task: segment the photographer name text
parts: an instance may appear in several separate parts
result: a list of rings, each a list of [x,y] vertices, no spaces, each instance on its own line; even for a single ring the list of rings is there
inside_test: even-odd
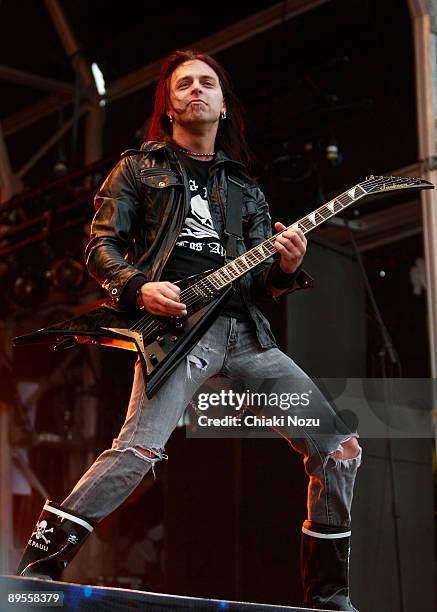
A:
[[[243,425],[249,427],[284,427],[288,426],[301,427],[320,427],[320,418],[304,418],[291,415],[283,415],[268,417],[249,414],[242,418],[239,416],[232,416],[228,415],[220,418],[209,417],[206,415],[200,415],[197,420],[198,425],[202,427],[240,427]]]

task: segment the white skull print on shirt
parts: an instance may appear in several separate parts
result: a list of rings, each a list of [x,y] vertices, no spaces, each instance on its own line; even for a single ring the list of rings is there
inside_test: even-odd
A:
[[[221,267],[224,263],[225,250],[214,224],[215,215],[211,215],[210,204],[208,200],[207,184],[209,172],[212,162],[191,159],[184,156],[184,165],[188,175],[190,194],[191,195],[189,209],[174,248],[165,265],[161,275],[161,280],[167,280],[171,282],[177,282],[191,276]],[[235,293],[225,307],[223,313],[247,321],[249,316],[239,293]]]
[[[212,217],[208,198],[207,185],[210,162],[187,159],[184,162],[189,179],[190,201],[187,214],[172,252],[163,271],[161,279],[174,282],[211,269],[216,269],[222,266],[224,262],[225,250],[221,242]]]
[[[207,190],[206,186],[199,186],[195,179],[189,179],[191,198],[190,207],[186,219],[175,246],[188,248],[199,253],[224,256],[224,249],[221,243],[217,232],[214,227],[207,197]]]

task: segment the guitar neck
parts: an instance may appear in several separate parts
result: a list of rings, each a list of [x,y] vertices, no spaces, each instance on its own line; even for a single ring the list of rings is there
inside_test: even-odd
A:
[[[209,281],[215,289],[222,289],[277,253],[273,245],[277,236],[287,230],[283,230],[212,273],[205,279],[201,282]],[[290,225],[286,229],[298,227],[305,234],[316,228],[330,218],[336,215],[358,200],[363,197],[368,193],[362,184],[357,184],[352,188],[326,203],[308,215]]]
[[[433,189],[434,185],[428,181],[419,178],[391,176],[372,176],[363,181],[318,208],[308,215],[293,223],[283,230],[207,276],[198,283],[200,293],[206,290],[207,293],[222,289],[277,253],[273,245],[277,237],[288,229],[297,227],[305,234],[309,232],[344,210],[358,200],[366,196],[408,189]]]

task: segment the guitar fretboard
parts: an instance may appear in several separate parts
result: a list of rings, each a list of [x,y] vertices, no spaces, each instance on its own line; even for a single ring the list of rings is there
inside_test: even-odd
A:
[[[283,230],[271,237],[219,269],[210,274],[207,278],[199,281],[205,288],[205,283],[210,283],[213,289],[220,290],[277,253],[273,245],[277,236],[287,230]],[[298,227],[305,234],[312,230],[330,218],[336,215],[359,199],[367,194],[364,188],[359,184],[348,191],[343,193],[306,216],[286,228],[286,229]]]
[[[392,176],[388,177],[380,176],[376,177],[370,176],[369,178],[344,192],[286,228],[207,276],[185,291],[189,293],[211,294],[219,291],[277,253],[273,245],[277,237],[288,229],[298,227],[305,234],[316,228],[330,218],[336,215],[364,196],[395,190],[410,188],[433,188],[432,184],[419,178],[408,178]]]
[[[298,227],[306,234],[330,218],[336,215],[361,198],[370,195],[394,190],[409,189],[430,189],[435,187],[432,183],[421,178],[387,177],[382,176],[376,177],[372,176],[323,205],[308,215],[297,221],[224,266],[184,289],[181,293],[180,298],[187,306],[188,310],[199,302],[208,303],[225,287],[264,261],[277,253],[273,245],[277,237],[289,228]],[[161,323],[153,315],[148,314],[139,319],[132,330],[139,330],[145,333],[160,332]]]

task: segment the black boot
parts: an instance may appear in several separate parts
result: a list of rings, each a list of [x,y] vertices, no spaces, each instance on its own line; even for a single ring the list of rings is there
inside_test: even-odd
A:
[[[47,499],[46,502],[21,558],[17,571],[17,575],[59,580],[62,572],[77,552],[88,535],[92,532],[94,525],[91,521]]]
[[[350,531],[346,531],[342,528],[334,528],[305,521],[303,529],[301,544],[301,567],[304,595],[304,605],[310,608],[354,612],[358,612],[351,602],[349,595],[349,565],[350,543]]]

